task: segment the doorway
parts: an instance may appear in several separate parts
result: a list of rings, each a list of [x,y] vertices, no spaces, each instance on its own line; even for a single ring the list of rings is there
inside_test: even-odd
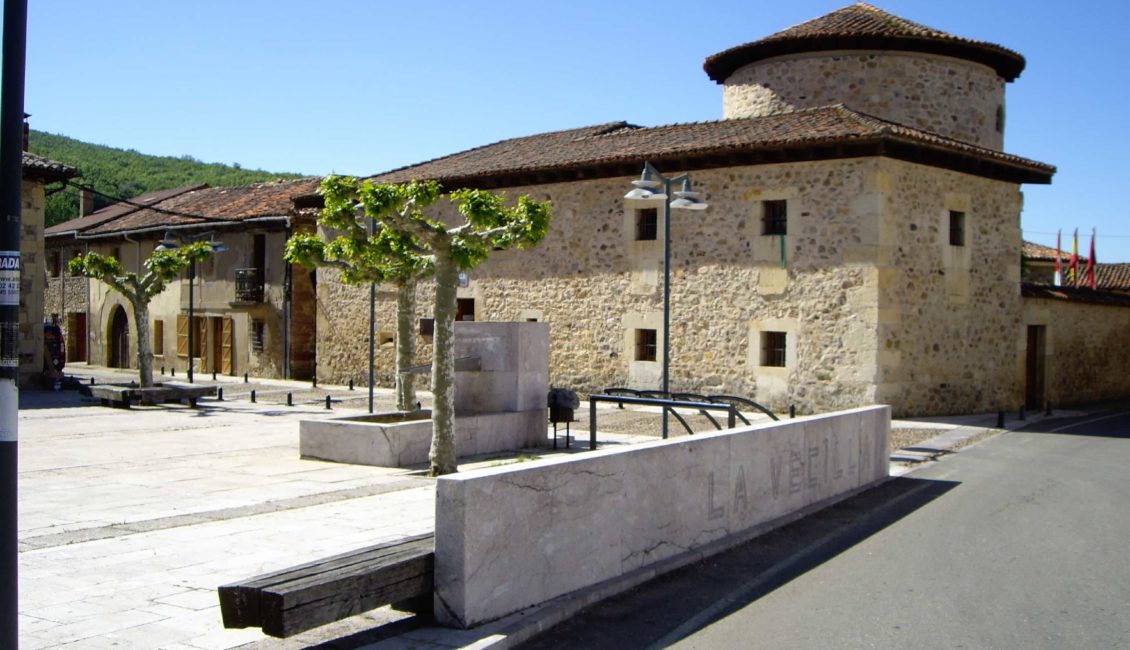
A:
[[[73,362],[87,362],[87,314],[83,312],[72,312],[67,314],[67,328],[66,332],[67,360]]]
[[[129,368],[129,327],[128,318],[123,307],[119,304],[114,310],[111,320],[109,343],[108,366],[116,368]]]
[[[1027,337],[1025,371],[1025,407],[1030,411],[1044,408],[1046,391],[1046,326],[1040,325],[1029,325],[1027,329]]]
[[[233,356],[233,320],[229,317],[211,317],[212,339],[212,358],[211,369],[222,374],[229,375],[234,375]]]

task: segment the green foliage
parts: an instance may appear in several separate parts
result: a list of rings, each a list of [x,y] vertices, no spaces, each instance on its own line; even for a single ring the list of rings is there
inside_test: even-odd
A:
[[[204,163],[191,156],[167,157],[146,155],[134,151],[87,143],[63,136],[33,130],[30,134],[29,146],[30,152],[77,167],[83,176],[75,181],[111,196],[126,199],[151,191],[206,183],[211,186],[234,186],[286,178],[298,178],[296,174],[274,173],[215,163]],[[78,216],[78,190],[68,187],[49,196],[46,203],[46,225],[50,226]],[[114,201],[97,196],[95,207],[102,208]]]
[[[68,270],[71,274],[84,276],[102,281],[133,303],[147,303],[194,261],[200,262],[212,255],[214,249],[206,242],[193,242],[173,250],[155,250],[144,263],[147,271],[144,275],[124,271],[119,261],[113,257],[93,252],[77,256],[68,262]]]

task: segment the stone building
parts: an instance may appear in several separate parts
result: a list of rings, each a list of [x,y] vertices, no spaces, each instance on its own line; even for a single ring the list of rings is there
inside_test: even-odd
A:
[[[533,252],[500,251],[470,274],[460,292],[460,311],[468,319],[548,321],[552,332],[551,382],[592,392],[607,386],[659,387],[662,355],[663,210],[632,209],[623,197],[647,161],[669,176],[687,172],[710,207],[705,212],[671,212],[671,390],[747,395],[780,411],[793,403],[804,413],[880,402],[893,405],[896,415],[985,411],[1017,405],[1024,396],[1024,323],[1020,272],[1022,183],[1050,183],[1054,167],[1003,152],[1006,86],[1025,68],[1023,56],[1000,46],[949,35],[859,3],[707,58],[705,72],[722,86],[723,120],[652,127],[619,122],[511,139],[377,175],[382,183],[434,178],[447,188],[478,187],[552,200],[555,214],[548,238]],[[348,323],[367,317],[367,292],[339,285],[328,272],[319,284],[318,375],[324,381],[361,377],[365,354],[350,343]],[[377,308],[382,331],[391,331],[393,305],[385,298]],[[430,287],[421,288],[421,318],[428,317]],[[380,365],[391,368],[391,350],[384,349]]]
[[[44,241],[45,209],[45,185],[65,181],[78,175],[76,168],[26,152],[26,136],[22,164],[21,198],[22,202],[20,253],[19,320],[19,387],[32,387],[43,371],[44,283],[45,258]]]
[[[190,321],[188,271],[180,282],[174,282],[149,305],[156,367],[185,372],[188,366],[190,322],[195,329],[194,371],[234,375],[246,373],[264,377],[310,378],[313,374],[314,350],[313,278],[307,270],[293,270],[282,258],[285,241],[298,226],[292,198],[315,190],[316,178],[230,188],[190,187],[152,192],[47,228],[48,269],[47,312],[63,324],[71,359],[115,367],[136,367],[136,322],[127,301],[100,282],[69,276],[65,264],[77,254],[92,251],[116,257],[128,271],[144,273],[143,263],[167,235],[178,241],[216,238],[227,248],[197,267]]]

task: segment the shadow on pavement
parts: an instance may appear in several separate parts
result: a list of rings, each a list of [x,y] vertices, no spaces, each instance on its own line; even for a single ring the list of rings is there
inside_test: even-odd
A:
[[[519,647],[526,648],[640,648],[670,644],[759,599],[939,498],[959,484],[954,482],[900,477],[808,517],[771,532],[704,561],[685,567],[589,608]]]
[[[1130,438],[1130,401],[1113,401],[1090,406],[1084,414],[1065,417],[1055,417],[1030,424],[1014,431],[1023,433],[1051,433],[1064,435],[1090,436],[1116,438]]]

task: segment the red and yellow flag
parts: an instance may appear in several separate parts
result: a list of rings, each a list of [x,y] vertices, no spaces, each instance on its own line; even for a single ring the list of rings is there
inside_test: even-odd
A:
[[[1095,276],[1096,257],[1095,254],[1095,230],[1093,227],[1089,255],[1087,262],[1086,271],[1087,282],[1089,286],[1093,291],[1096,287]]]
[[[1072,253],[1069,262],[1068,281],[1073,286],[1078,286],[1078,229],[1076,228],[1074,232],[1072,247]]]

